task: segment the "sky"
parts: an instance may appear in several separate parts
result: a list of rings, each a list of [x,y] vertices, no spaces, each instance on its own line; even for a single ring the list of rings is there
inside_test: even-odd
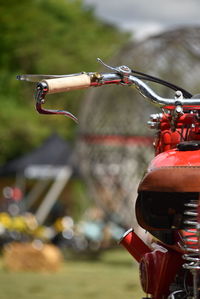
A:
[[[84,0],[85,4],[93,5],[95,7],[95,11],[98,17],[116,25],[123,29],[134,32],[136,37],[141,38],[145,37],[150,34],[169,28],[186,25],[200,25],[200,0],[168,0],[166,1],[160,0],[94,0]]]

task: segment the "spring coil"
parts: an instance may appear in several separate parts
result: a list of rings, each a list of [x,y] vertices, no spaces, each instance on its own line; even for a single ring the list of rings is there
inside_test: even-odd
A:
[[[191,200],[190,202],[183,204],[186,208],[184,214],[184,228],[183,233],[182,238],[183,236],[185,254],[183,255],[183,259],[184,259],[188,262],[184,264],[183,263],[183,268],[191,270],[200,270],[200,255],[199,240],[199,236],[200,228],[197,220],[198,214],[197,210],[198,208],[198,201],[196,200]]]

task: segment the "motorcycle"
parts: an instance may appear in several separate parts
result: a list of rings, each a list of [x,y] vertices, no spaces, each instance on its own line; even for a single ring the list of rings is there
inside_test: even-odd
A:
[[[122,244],[139,264],[141,286],[147,298],[159,299],[200,298],[200,175],[200,95],[193,95],[186,90],[171,83],[150,75],[133,70],[126,66],[111,67],[98,58],[100,62],[110,71],[106,73],[93,72],[68,75],[24,75],[18,76],[18,80],[23,80],[37,82],[35,98],[37,111],[42,114],[59,114],[68,116],[77,122],[77,118],[68,111],[60,110],[50,110],[43,107],[46,100],[46,95],[61,92],[67,92],[71,90],[114,84],[135,87],[144,98],[161,109],[161,113],[155,113],[150,116],[149,126],[156,131],[154,141],[155,155],[139,185],[135,208],[137,221],[140,226],[151,235],[151,239],[148,243],[140,237],[133,229],[128,230],[121,239],[120,244]],[[166,86],[174,91],[174,98],[168,98],[160,97],[145,81],[152,82]]]

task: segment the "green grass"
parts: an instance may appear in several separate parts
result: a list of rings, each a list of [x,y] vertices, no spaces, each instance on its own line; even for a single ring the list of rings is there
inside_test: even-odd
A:
[[[5,299],[65,299],[63,298],[72,299],[123,299],[129,298],[140,299],[143,293],[139,290],[138,265],[133,260],[131,256],[123,250],[113,250],[103,253],[99,260],[90,260],[70,259],[66,260],[61,270],[56,273],[38,273],[22,272],[18,273],[8,272],[0,265],[0,283],[1,287],[0,292],[0,298]]]

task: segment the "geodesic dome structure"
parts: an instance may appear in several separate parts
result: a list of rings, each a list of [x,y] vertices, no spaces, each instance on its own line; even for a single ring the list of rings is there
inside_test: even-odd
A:
[[[77,145],[80,167],[88,185],[91,196],[104,211],[108,218],[126,227],[132,225],[134,221],[134,201],[136,197],[137,185],[146,165],[151,159],[153,151],[151,144],[152,136],[152,132],[147,128],[146,123],[149,114],[158,110],[145,101],[138,93],[131,88],[120,86],[105,86],[103,87],[91,89],[86,96],[80,114],[80,128]],[[132,68],[162,78],[180,86],[194,93],[198,92],[200,73],[200,28],[192,27],[176,29],[150,37],[143,41],[130,43],[121,50],[112,60],[109,64],[114,66],[123,65],[127,65]],[[154,85],[154,87],[159,94],[163,96],[174,96],[174,92],[164,87],[159,87]]]

